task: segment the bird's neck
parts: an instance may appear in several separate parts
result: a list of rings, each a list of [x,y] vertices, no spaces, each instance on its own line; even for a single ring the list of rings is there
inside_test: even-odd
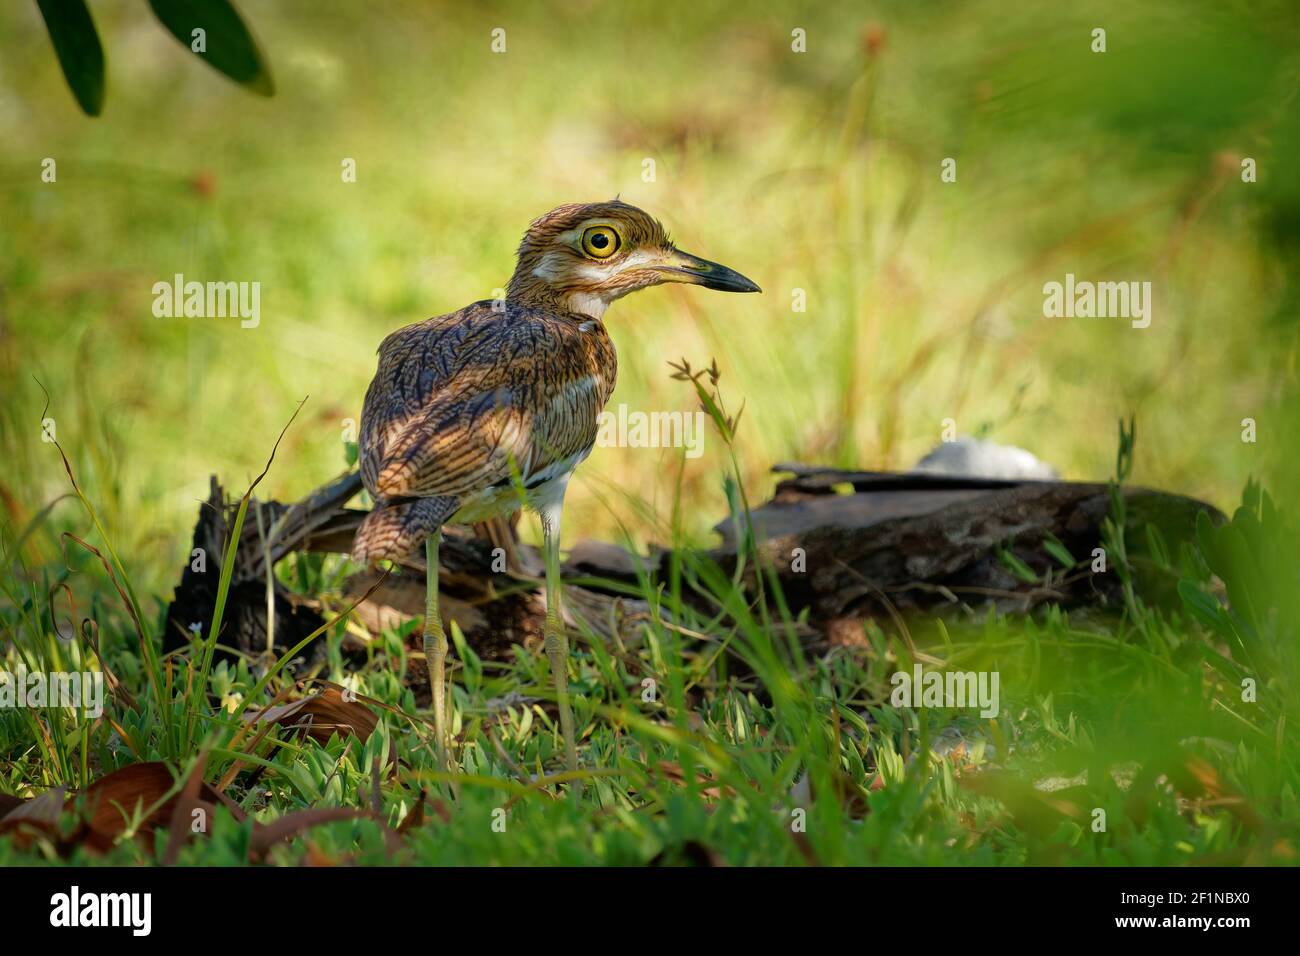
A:
[[[516,272],[506,290],[506,301],[528,308],[541,309],[552,313],[571,314],[602,321],[610,300],[596,293],[561,289],[556,289],[541,278]]]
[[[597,320],[602,321],[609,304],[605,298],[591,293],[571,293],[566,297],[567,308],[570,312]]]

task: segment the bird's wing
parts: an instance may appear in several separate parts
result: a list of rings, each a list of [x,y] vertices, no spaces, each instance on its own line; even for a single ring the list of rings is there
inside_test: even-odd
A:
[[[596,418],[608,393],[580,349],[574,349],[566,324],[516,310],[494,312],[489,303],[476,303],[460,312],[399,330],[381,344],[379,370],[366,396],[361,433],[361,464],[363,479],[372,493],[384,498],[444,495],[457,497],[511,481],[515,473],[524,481],[589,448],[596,432]]]

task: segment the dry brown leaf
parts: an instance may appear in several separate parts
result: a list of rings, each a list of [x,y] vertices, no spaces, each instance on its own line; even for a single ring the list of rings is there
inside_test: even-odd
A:
[[[128,765],[93,782],[82,795],[65,799],[64,788],[55,788],[30,801],[12,797],[0,804],[0,834],[13,833],[20,850],[42,835],[54,841],[61,855],[79,846],[101,854],[115,845],[133,821],[137,824],[134,836],[146,847],[151,847],[154,833],[161,827],[169,826],[169,839],[162,863],[174,863],[191,831],[192,811],[202,809],[210,819],[218,804],[226,806],[240,823],[247,819],[243,809],[202,780],[207,755],[201,755],[180,787],[168,766],[160,761]],[[268,824],[254,824],[249,851],[250,862],[262,862],[272,847],[314,826],[339,820],[374,819],[381,826],[390,855],[401,846],[401,834],[389,826],[382,812],[338,807],[302,810],[284,816]],[[76,810],[81,817],[77,831],[65,840],[58,835],[58,821],[63,810]],[[402,826],[402,833],[424,821],[424,795]],[[326,866],[334,861],[310,845],[306,863]],[[450,810],[441,801],[433,800],[433,810],[445,823],[451,820]]]
[[[195,810],[202,811],[204,821],[211,821],[214,804],[199,799],[199,792],[203,785],[202,775],[206,764],[207,752],[201,752],[191,769],[178,796],[175,800],[170,820],[168,840],[162,862],[166,865],[174,865],[178,858],[179,853],[192,831]]]
[[[80,804],[87,830],[85,841],[90,848],[102,852],[111,847],[127,828],[137,809],[147,815],[140,823],[136,833],[137,839],[148,840],[156,828],[171,823],[181,794],[176,793],[161,803],[158,802],[175,787],[176,781],[166,763],[155,761],[128,765],[93,782],[80,797],[69,801],[69,805]],[[205,808],[210,817],[218,803],[225,805],[236,819],[242,821],[246,816],[240,807],[199,779],[192,804]]]
[[[59,838],[58,822],[64,806],[64,787],[56,787],[33,799],[8,798],[12,801],[17,801],[17,806],[9,802],[7,811],[0,815],[0,835],[13,833],[15,847],[20,850],[28,849],[36,836],[43,836],[57,842]]]
[[[298,700],[245,714],[245,720],[272,723],[290,729],[302,731],[323,745],[336,732],[341,738],[353,733],[362,742],[366,741],[377,725],[378,716],[365,705],[359,697],[344,698],[345,689],[335,684],[326,683],[321,691]]]

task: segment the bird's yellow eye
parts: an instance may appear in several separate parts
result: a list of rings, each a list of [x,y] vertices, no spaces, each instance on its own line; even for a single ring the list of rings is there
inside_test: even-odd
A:
[[[592,226],[584,231],[581,242],[583,252],[592,258],[603,259],[610,257],[620,246],[620,237],[614,229],[608,226]]]

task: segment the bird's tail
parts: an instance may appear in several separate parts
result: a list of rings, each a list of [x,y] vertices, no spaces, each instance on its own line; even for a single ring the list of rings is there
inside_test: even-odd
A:
[[[428,535],[440,528],[457,510],[457,499],[449,497],[429,497],[379,504],[365,518],[356,532],[352,554],[353,560],[363,564],[382,559],[398,560],[414,552]]]

